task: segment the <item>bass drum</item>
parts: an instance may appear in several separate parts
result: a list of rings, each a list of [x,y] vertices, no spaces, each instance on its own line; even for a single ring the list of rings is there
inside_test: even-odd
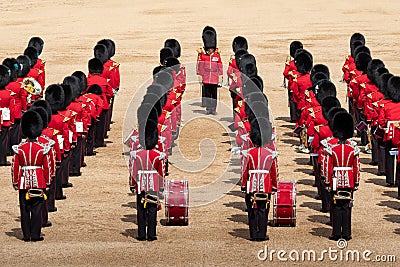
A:
[[[290,181],[279,181],[277,191],[274,195],[273,200],[273,226],[296,226],[296,182]]]
[[[189,202],[189,198],[188,181],[186,180],[175,181],[173,180],[165,180],[165,209],[166,223],[170,225],[174,224],[181,225],[188,225]]]

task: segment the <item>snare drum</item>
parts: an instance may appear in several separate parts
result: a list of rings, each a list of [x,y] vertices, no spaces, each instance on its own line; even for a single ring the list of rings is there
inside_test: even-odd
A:
[[[179,224],[188,225],[188,219],[189,199],[188,180],[173,181],[175,180],[165,180],[165,215],[167,219],[167,224]]]
[[[288,181],[279,181],[277,191],[274,195],[273,200],[274,198],[273,207],[273,226],[281,225],[296,226],[296,182]]]

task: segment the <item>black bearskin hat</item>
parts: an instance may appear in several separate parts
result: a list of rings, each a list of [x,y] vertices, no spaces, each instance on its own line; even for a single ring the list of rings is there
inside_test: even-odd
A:
[[[356,41],[358,41],[362,43],[362,45],[365,45],[365,37],[360,33],[355,33],[351,36],[350,41],[350,46]]]
[[[371,81],[376,85],[375,74],[375,72],[377,69],[385,67],[385,64],[379,59],[371,59],[373,60],[369,61],[367,68],[367,76],[370,80]]]
[[[87,93],[98,95],[102,95],[102,90],[101,86],[98,85],[98,84],[94,84],[92,85],[88,88]]]
[[[180,68],[180,63],[178,59],[174,57],[170,57],[166,59],[165,58],[164,65],[169,68],[170,68],[175,71],[176,75],[179,72]]]
[[[165,65],[164,63],[166,58],[172,57],[173,55],[173,51],[172,49],[168,47],[165,47],[160,50],[160,63],[161,65]]]
[[[243,94],[245,97],[250,94],[256,92],[262,92],[263,88],[263,82],[262,78],[258,76],[254,76],[249,79],[245,79],[244,82],[243,87],[242,85]]]
[[[53,114],[56,114],[59,110],[63,110],[64,109],[65,95],[63,88],[58,84],[53,84],[49,86],[48,86],[45,91],[45,100],[50,104],[52,111]]]
[[[322,104],[323,99],[326,97],[331,96],[336,97],[337,92],[336,89],[335,85],[331,82],[327,80],[323,80],[318,84],[318,88],[316,88],[316,98],[319,103]]]
[[[88,61],[88,65],[89,73],[92,74],[102,74],[103,72],[103,65],[101,61],[100,60],[96,58],[93,58]]]
[[[63,110],[65,110],[70,104],[74,99],[73,97],[73,93],[72,89],[69,85],[65,84],[61,84],[61,86],[64,92],[65,97],[64,102],[64,106]]]
[[[101,44],[106,46],[108,54],[108,59],[109,59],[113,56],[115,55],[115,43],[110,39],[103,39],[97,42],[99,43],[96,44]]]
[[[240,71],[249,78],[251,78],[258,75],[258,69],[257,71],[256,61],[255,57],[251,54],[246,54],[241,57],[240,63],[238,66]],[[242,81],[245,80],[246,77],[242,77]]]
[[[313,88],[314,86],[313,91],[315,88],[321,81],[325,80],[329,81],[329,79],[326,75],[325,73],[321,72],[317,72],[310,76],[310,78]]]
[[[18,78],[23,78],[27,76],[31,68],[31,61],[29,57],[24,55],[22,55],[17,57],[17,61],[19,65],[18,74],[17,73]]]
[[[173,53],[173,57],[178,58],[181,56],[181,47],[179,42],[175,39],[167,39],[164,43],[164,47],[168,47],[168,48],[172,49]]]
[[[71,75],[78,78],[79,79],[80,89],[80,94],[81,94],[87,90],[87,77],[85,73],[81,71],[76,71]]]
[[[248,49],[248,44],[246,38],[241,36],[236,36],[238,37],[235,37],[232,43],[232,48],[234,53],[236,53],[239,49],[243,49],[247,51]]]
[[[169,91],[174,85],[174,80],[172,75],[167,69],[157,73],[157,74],[153,76],[154,83],[156,83],[161,85],[165,87],[165,89]]]
[[[310,75],[311,80],[314,74],[315,75],[317,73],[321,72],[325,74],[328,80],[329,78],[330,80],[330,73],[329,69],[326,65],[322,64],[316,64],[316,66],[315,64],[311,70]]]
[[[269,115],[268,110],[268,103],[265,99],[262,101],[258,101],[247,103],[245,105],[245,110],[248,120],[251,121],[256,118],[268,118]]]
[[[41,117],[38,113],[34,111],[29,110],[23,114],[21,118],[21,128],[23,135],[27,137],[27,138],[34,139],[40,136],[42,132],[43,128],[43,122]]]
[[[75,99],[79,97],[81,93],[81,87],[79,78],[74,76],[68,76],[64,78],[63,83],[64,85],[68,85],[71,88],[72,92],[72,98]]]
[[[387,98],[389,97],[388,87],[388,82],[394,75],[390,73],[383,73],[379,78],[378,84],[380,85],[378,86],[382,94]]]
[[[368,64],[371,60],[372,59],[370,55],[364,52],[358,53],[355,59],[355,62],[357,70],[362,71],[360,72],[366,73],[368,65]]]
[[[159,117],[160,116],[162,112],[162,108],[160,100],[162,96],[161,97],[158,95],[151,93],[147,93],[143,98],[141,105],[142,104],[150,104],[154,106],[157,112],[157,117]]]
[[[39,56],[42,52],[44,45],[44,41],[39,37],[33,37],[29,40],[28,45],[29,46],[35,47],[38,53]]]
[[[322,108],[322,113],[324,118],[329,121],[329,114],[328,116],[329,111],[333,108],[341,107],[340,101],[335,97],[333,96],[328,96],[323,99],[321,104]]]
[[[160,65],[158,66],[153,69],[153,76],[166,68],[165,66]]]
[[[39,107],[31,106],[33,107],[29,108],[29,111],[33,111],[37,112],[40,116],[42,120],[43,124],[43,129],[46,128],[47,128],[49,122],[48,118],[48,114],[44,108],[43,107]]]
[[[357,41],[353,42],[350,46],[350,53],[353,58],[355,58],[356,54],[356,51],[358,47],[364,46],[365,45],[360,42],[360,41]]]
[[[107,47],[103,44],[97,44],[94,48],[94,57],[100,60],[102,64],[103,64],[108,61],[109,58],[108,51]]]
[[[299,72],[303,74],[309,73],[312,68],[313,64],[313,60],[312,56],[308,51],[304,50],[303,49],[300,53],[298,49],[298,52],[294,58],[296,67]]]
[[[7,85],[9,84],[10,80],[10,76],[11,72],[9,68],[4,65],[0,65],[0,89],[2,89]]]
[[[139,107],[137,111],[137,114],[138,124],[145,122],[150,119],[151,120],[158,121],[158,114],[156,109],[154,106],[154,105],[147,103],[142,103]]]
[[[206,50],[212,48],[212,49],[216,49],[217,47],[217,36],[215,31],[210,30],[206,30],[205,32],[204,30],[202,37],[204,48]]]
[[[394,76],[390,78],[387,84],[387,88],[388,94],[391,100],[396,103],[400,102],[400,77],[398,76]]]
[[[354,59],[356,58],[358,54],[363,52],[369,54],[370,56],[371,52],[370,54],[370,49],[368,47],[364,46],[357,46],[359,47],[355,48],[354,53],[354,57],[355,55]]]
[[[299,41],[293,41],[292,43],[291,41],[290,48],[290,55],[293,59],[294,58],[297,50],[302,49],[303,49],[303,44]]]
[[[37,52],[36,48],[32,47],[27,47],[24,51],[24,55],[29,57],[30,61],[31,59],[31,66],[30,64],[31,69],[34,65],[36,65],[38,58],[38,50]]]
[[[272,126],[268,118],[268,117],[264,118],[261,118],[255,119],[250,122],[251,127],[250,132],[250,138],[254,146],[259,147],[263,147],[271,141],[272,137]]]
[[[242,58],[244,55],[248,54],[248,51],[243,49],[239,49],[235,54],[235,57],[236,65],[239,66]]]
[[[354,121],[352,116],[346,111],[347,112],[340,112],[336,113],[333,117],[332,126],[332,130],[333,136],[337,138],[341,141],[344,141],[348,139],[353,137],[354,131]]]
[[[161,107],[165,107],[164,106],[166,103],[167,97],[167,93],[168,91],[163,85],[156,83],[152,85],[150,85],[147,89],[146,95],[147,94],[153,94],[157,96],[160,101]]]
[[[4,65],[9,68],[11,72],[10,77],[10,81],[14,81],[16,80],[19,68],[19,65],[16,59],[14,58],[7,58],[1,63]]]
[[[158,124],[156,120],[152,120],[150,119],[146,121],[145,121],[140,124],[139,125],[139,142],[142,147],[146,150],[150,150],[154,149],[158,142],[158,134],[159,136],[158,129]]]
[[[328,125],[331,131],[332,131],[333,127],[333,118],[336,113],[341,112],[347,112],[347,110],[341,107],[334,107],[330,109],[327,114]]]
[[[52,111],[51,106],[48,101],[44,100],[37,100],[33,102],[32,107],[40,107],[44,109],[46,111],[47,115],[47,122],[50,123],[52,115]],[[48,126],[44,126],[45,129]]]

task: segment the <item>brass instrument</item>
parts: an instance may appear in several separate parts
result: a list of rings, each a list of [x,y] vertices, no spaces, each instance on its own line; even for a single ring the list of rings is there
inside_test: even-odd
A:
[[[350,200],[352,203],[353,199],[353,192],[349,191],[338,191],[334,194],[333,199],[335,205],[336,203],[336,201],[339,200]]]
[[[40,95],[42,91],[42,87],[41,86],[34,78],[28,77],[26,79],[25,77],[22,83],[22,86],[24,90],[26,90],[29,94],[34,95]]]

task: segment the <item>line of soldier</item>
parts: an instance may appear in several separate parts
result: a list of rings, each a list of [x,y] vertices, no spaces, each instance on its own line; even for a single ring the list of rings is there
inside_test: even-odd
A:
[[[288,96],[290,112],[290,120],[297,123],[294,134],[300,137],[299,152],[310,153],[310,163],[313,167],[313,174],[315,178],[313,186],[317,187],[316,199],[320,199],[322,203],[321,212],[330,212],[330,220],[328,224],[332,225],[332,234],[328,237],[334,241],[343,238],[349,241],[352,237],[351,230],[351,211],[353,203],[353,192],[358,189],[360,177],[359,156],[359,149],[352,139],[354,130],[354,122],[351,115],[342,107],[336,96],[336,87],[330,80],[330,73],[328,67],[322,64],[313,65],[313,58],[310,52],[304,49],[301,41],[293,41],[290,45],[290,54],[293,60],[287,60],[283,74],[287,82]]]
[[[275,130],[273,126],[269,108],[267,96],[263,92],[263,80],[258,74],[255,56],[248,52],[248,44],[246,38],[242,36],[236,36],[232,43],[232,47],[234,54],[230,59],[227,71],[229,88],[232,100],[233,117],[234,123],[229,127],[236,132],[236,141],[237,147],[232,150],[240,151],[241,159],[241,189],[245,197],[246,209],[248,217],[250,240],[255,241],[262,241],[269,240],[267,233],[268,214],[270,209],[271,195],[277,191],[278,175],[278,164],[275,137]]]
[[[97,43],[94,49],[95,58],[88,61],[89,72],[87,76],[81,71],[76,71],[70,76],[65,77],[62,83],[49,85],[43,94],[28,96],[34,99],[27,108],[21,117],[20,126],[22,130],[22,137],[26,138],[18,144],[12,146],[13,153],[12,170],[12,181],[14,189],[19,191],[19,198],[21,217],[21,225],[24,241],[42,241],[41,228],[53,225],[48,219],[48,212],[56,212],[55,200],[67,199],[63,192],[63,188],[72,187],[68,177],[81,175],[81,167],[85,167],[84,156],[92,156],[96,154],[93,148],[105,146],[104,142],[111,118],[110,106],[115,92],[119,90],[119,64],[111,59],[115,52],[115,45],[113,41],[108,39],[103,39]],[[10,68],[0,65],[1,81],[5,83],[12,78]],[[21,63],[20,68],[25,68]]]
[[[157,240],[156,230],[157,220],[157,211],[161,209],[160,200],[164,185],[164,179],[168,174],[168,156],[172,154],[172,148],[174,141],[178,136],[181,123],[181,102],[186,86],[186,69],[178,60],[181,54],[181,47],[179,43],[176,39],[167,39],[164,44],[164,48],[160,49],[160,65],[154,68],[153,73],[153,83],[147,89],[140,106],[137,111],[138,127],[131,132],[126,143],[129,144],[130,150],[129,168],[130,172],[129,181],[130,189],[132,193],[137,193],[137,211],[138,233],[137,240],[142,241],[146,240],[151,241]],[[146,179],[151,182],[151,188],[143,188],[141,183],[142,179]]]
[[[392,75],[380,59],[372,59],[370,50],[365,44],[365,37],[359,33],[354,33],[350,39],[350,55],[348,55],[342,68],[343,74],[343,79],[347,85],[347,96],[349,107],[349,112],[352,114],[357,125],[357,131],[361,138],[361,145],[365,147],[365,152],[371,154],[372,159],[369,164],[378,167],[377,176],[386,176],[386,186],[391,187],[399,186],[398,198],[400,198],[400,185],[398,177],[400,174],[400,166],[396,163],[400,160],[397,155],[400,144],[400,77]]]

